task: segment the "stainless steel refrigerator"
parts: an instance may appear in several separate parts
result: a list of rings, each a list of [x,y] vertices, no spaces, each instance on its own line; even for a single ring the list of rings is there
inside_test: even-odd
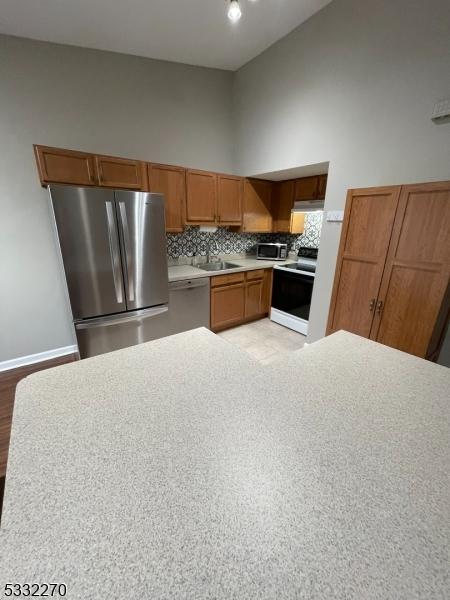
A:
[[[166,335],[168,303],[168,275],[165,232],[164,199],[160,194],[57,185],[51,185],[50,192],[67,283],[80,356],[84,358],[158,338]]]

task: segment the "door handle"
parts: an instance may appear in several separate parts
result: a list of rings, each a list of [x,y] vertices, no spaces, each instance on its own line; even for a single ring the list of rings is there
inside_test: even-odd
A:
[[[119,210],[122,229],[124,244],[125,255],[127,275],[128,291],[128,300],[132,303],[135,299],[134,281],[133,274],[133,269],[131,261],[131,254],[130,239],[128,223],[125,204],[124,202],[119,202]]]
[[[376,299],[374,298],[372,298],[369,304],[369,311],[371,312],[373,311],[375,307]]]
[[[118,238],[112,203],[109,201],[105,201],[106,208],[108,232],[109,245],[112,268],[115,292],[117,303],[119,304],[123,303],[121,270],[120,261],[120,256]]]
[[[378,315],[381,315],[383,306],[383,302],[381,299],[379,302],[378,300],[376,311]]]
[[[117,315],[100,317],[83,320],[75,321],[75,328],[78,330],[95,328],[100,327],[114,326],[130,322],[140,322],[146,319],[158,316],[168,312],[168,305],[163,305],[139,310],[128,313],[122,313]]]

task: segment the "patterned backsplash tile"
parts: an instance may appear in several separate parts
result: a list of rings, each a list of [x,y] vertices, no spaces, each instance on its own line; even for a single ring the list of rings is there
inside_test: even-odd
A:
[[[208,241],[213,239],[217,244],[220,254],[237,254],[250,251],[259,242],[279,242],[288,244],[288,250],[296,250],[301,246],[315,248],[319,247],[320,236],[323,217],[323,211],[305,214],[305,230],[302,235],[280,234],[256,234],[236,233],[220,227],[215,233],[201,232],[198,227],[188,227],[182,234],[167,234],[167,251],[170,258],[177,258],[196,255],[205,255]],[[213,246],[214,253],[217,247]]]

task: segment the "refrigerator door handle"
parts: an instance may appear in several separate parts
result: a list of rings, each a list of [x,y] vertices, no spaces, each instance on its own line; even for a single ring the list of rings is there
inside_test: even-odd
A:
[[[120,304],[123,302],[122,290],[121,269],[118,237],[114,215],[113,207],[111,201],[105,201],[106,208],[107,220],[109,245],[111,260],[114,283],[115,292],[117,303]]]
[[[133,267],[131,263],[131,251],[130,238],[126,208],[124,202],[119,202],[119,212],[123,235],[124,246],[126,265],[128,289],[128,299],[130,302],[134,302],[135,298],[134,282],[133,275]]]
[[[97,327],[101,327],[112,326],[132,321],[139,321],[160,315],[168,311],[168,305],[162,305],[160,306],[143,309],[126,313],[122,313],[115,315],[109,315],[101,317],[77,321],[74,322],[76,329],[89,329]]]

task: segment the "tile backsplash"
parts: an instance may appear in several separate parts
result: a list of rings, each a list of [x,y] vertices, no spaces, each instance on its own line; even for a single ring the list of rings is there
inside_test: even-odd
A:
[[[302,235],[280,234],[258,234],[236,233],[225,228],[219,228],[215,233],[201,232],[198,227],[187,227],[183,233],[177,234],[167,234],[167,251],[170,258],[177,258],[196,255],[205,255],[208,240],[213,239],[217,244],[220,254],[237,254],[250,251],[259,242],[279,242],[288,244],[288,250],[297,250],[299,246],[319,248],[320,234],[322,225],[323,211],[305,214],[305,230]],[[217,247],[213,246],[214,253]]]

